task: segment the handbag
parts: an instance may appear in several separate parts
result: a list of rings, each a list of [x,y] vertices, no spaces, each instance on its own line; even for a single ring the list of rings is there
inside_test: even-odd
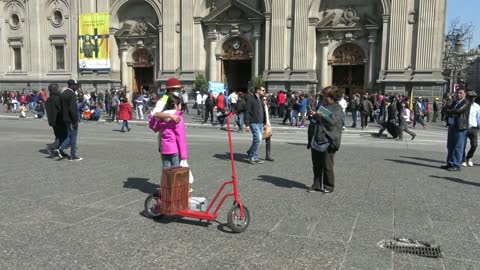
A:
[[[264,128],[262,132],[262,139],[267,139],[272,137],[272,128],[267,126],[267,127]]]
[[[316,139],[316,134],[318,129],[318,125],[315,125],[314,135],[311,140],[310,145],[312,149],[318,152],[324,152],[329,148],[330,144],[328,137],[325,135],[326,141],[319,143]],[[322,132],[324,132],[323,130],[322,128]]]

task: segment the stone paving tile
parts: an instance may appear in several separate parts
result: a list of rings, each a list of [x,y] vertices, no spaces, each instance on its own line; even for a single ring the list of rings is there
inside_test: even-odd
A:
[[[372,228],[369,229],[360,227],[357,226],[354,230],[350,242],[353,246],[358,244],[374,246],[376,247],[378,243],[382,240],[388,239],[392,239],[393,237],[393,231],[383,230]]]
[[[344,233],[348,235],[352,232],[355,222],[356,218],[354,216],[344,215],[341,213],[329,213],[322,217],[317,223],[312,231],[311,236],[315,237],[318,233],[322,234],[325,231],[332,231]]]
[[[303,236],[309,236],[311,232],[315,227],[318,221],[316,218],[311,218],[307,216],[294,216],[286,215],[280,222],[272,231],[273,233],[280,234]]]
[[[468,241],[461,241],[450,240],[446,241],[439,241],[439,243],[442,248],[442,253],[445,257],[450,258],[480,262],[480,243],[476,242]]]
[[[67,224],[75,224],[98,215],[105,212],[104,210],[91,208],[82,207],[71,211],[59,214],[56,215],[52,217],[52,220],[55,221]]]
[[[28,218],[26,219],[18,220],[17,222],[1,227],[0,228],[0,236],[10,239],[27,243],[31,243],[50,234],[63,229],[69,225],[43,219],[34,219]]]
[[[329,241],[307,240],[304,245],[300,251],[292,266],[292,269],[338,269],[345,253],[345,243],[333,241]]]
[[[372,246],[358,244],[348,245],[344,261],[341,266],[346,268],[350,267],[362,269],[367,269],[372,270],[376,269],[381,270],[392,269],[393,265],[393,255],[391,251],[382,249]]]
[[[443,241],[448,242],[449,240],[458,241],[476,241],[475,236],[468,225],[464,223],[450,222],[445,222],[433,221],[433,225],[435,236],[439,241]]]
[[[465,270],[480,270],[480,262],[476,262],[461,260],[459,260],[451,258],[443,258],[443,262],[445,266],[445,269]]]
[[[395,266],[400,265],[406,264],[407,265],[413,265],[421,267],[422,266],[427,267],[431,267],[435,269],[443,269],[443,260],[440,258],[431,258],[423,257],[411,254],[399,253],[394,252],[394,262]]]
[[[393,228],[393,213],[390,213],[390,215],[383,216],[375,214],[373,214],[359,213],[359,216],[357,220],[356,226],[362,228],[376,228],[382,230],[392,230]]]
[[[413,270],[411,269],[420,270],[440,270],[444,268],[442,267],[431,267],[422,265],[405,263],[403,262],[396,262],[394,265],[393,269],[396,270]]]

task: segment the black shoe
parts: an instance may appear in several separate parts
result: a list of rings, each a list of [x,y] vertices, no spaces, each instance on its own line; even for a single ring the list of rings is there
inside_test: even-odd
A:
[[[120,132],[125,133],[125,130],[121,129]]]
[[[131,128],[127,128],[127,131],[130,132]]]
[[[76,156],[75,157],[71,157],[70,156],[69,161],[79,161],[83,160],[83,158]]]
[[[265,158],[266,161],[274,162],[274,159],[269,157]]]
[[[455,167],[450,167],[446,170],[451,171],[461,171],[461,168]]]
[[[447,164],[448,165],[443,165],[439,167],[442,169],[447,169],[451,168],[451,166]]]
[[[411,139],[413,141],[415,139],[416,135],[413,135]]]

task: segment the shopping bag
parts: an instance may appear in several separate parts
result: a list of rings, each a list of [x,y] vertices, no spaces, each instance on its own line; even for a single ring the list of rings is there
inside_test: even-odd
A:
[[[262,139],[267,139],[271,137],[272,137],[272,128],[267,126],[267,127],[264,128],[262,134]]]
[[[191,185],[194,181],[194,179],[191,168],[189,171],[189,182]],[[189,167],[187,160],[181,160],[180,165],[182,167]]]

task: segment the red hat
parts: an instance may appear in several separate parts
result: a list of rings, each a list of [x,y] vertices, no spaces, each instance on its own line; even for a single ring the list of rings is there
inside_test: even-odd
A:
[[[171,78],[166,81],[166,89],[179,89],[183,87],[181,83],[178,79],[174,78]]]

